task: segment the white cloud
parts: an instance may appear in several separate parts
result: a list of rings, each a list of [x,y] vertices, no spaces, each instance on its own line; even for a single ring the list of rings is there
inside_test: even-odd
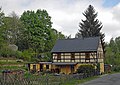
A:
[[[79,22],[81,22],[81,19],[84,19],[84,16],[82,14],[87,8],[89,4],[93,5],[95,8],[96,12],[98,12],[98,16],[97,18],[103,23],[103,27],[102,31],[106,34],[106,41],[109,41],[110,38],[113,37],[119,36],[120,31],[119,27],[120,29],[119,23],[120,25],[120,16],[119,18],[120,12],[120,4],[117,5],[113,7],[109,8],[107,8],[103,7],[103,0],[69,0],[0,0],[0,5],[4,11],[6,15],[10,14],[13,10],[14,11],[19,15],[20,15],[26,10],[32,10],[43,9],[47,10],[50,16],[52,17],[53,27],[58,30],[67,35],[72,35],[73,38],[76,32],[77,34],[79,27]]]
[[[113,7],[112,12],[113,16],[114,15],[113,19],[118,21],[119,23],[120,21],[120,2],[117,6]]]
[[[114,38],[120,36],[120,28],[119,30],[120,26],[120,16],[119,18],[120,12],[119,14],[120,8],[120,2],[119,4],[111,8],[104,8],[99,10],[99,14],[98,18],[102,21],[103,25],[103,29],[102,30],[106,35],[106,41],[108,41],[113,37]]]

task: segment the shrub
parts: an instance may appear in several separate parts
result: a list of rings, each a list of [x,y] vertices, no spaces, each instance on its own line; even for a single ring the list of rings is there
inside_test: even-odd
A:
[[[13,57],[14,56],[15,58],[16,54],[16,51],[14,51],[8,48],[8,47],[4,47],[0,50],[1,54],[0,55],[3,57]]]
[[[29,50],[24,50],[22,53],[22,57],[21,58],[26,61],[31,61],[31,59],[34,55],[34,51],[31,49],[27,49]]]
[[[89,75],[93,75],[95,71],[95,69],[93,65],[82,65],[78,67],[77,72],[78,73],[83,73]]]
[[[120,66],[119,65],[115,65],[112,67],[113,71],[118,72],[120,72]]]
[[[6,46],[7,47],[2,47],[4,48],[0,49],[0,56],[3,57],[9,57],[20,58],[22,53],[23,52],[17,51],[11,50],[11,49]]]

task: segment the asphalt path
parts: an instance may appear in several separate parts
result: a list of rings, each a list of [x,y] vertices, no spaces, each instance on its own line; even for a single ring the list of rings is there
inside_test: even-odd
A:
[[[120,73],[116,73],[114,74],[102,75],[101,77],[90,81],[86,82],[82,84],[79,85],[120,85]]]

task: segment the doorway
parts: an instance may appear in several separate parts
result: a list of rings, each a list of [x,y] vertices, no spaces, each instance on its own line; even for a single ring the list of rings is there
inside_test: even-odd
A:
[[[40,70],[42,73],[43,69],[43,64],[40,64]]]

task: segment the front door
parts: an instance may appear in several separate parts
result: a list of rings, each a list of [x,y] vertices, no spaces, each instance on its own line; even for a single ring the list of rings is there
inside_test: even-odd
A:
[[[40,71],[43,71],[43,64],[40,64]]]
[[[33,70],[36,71],[36,65],[33,65]]]

